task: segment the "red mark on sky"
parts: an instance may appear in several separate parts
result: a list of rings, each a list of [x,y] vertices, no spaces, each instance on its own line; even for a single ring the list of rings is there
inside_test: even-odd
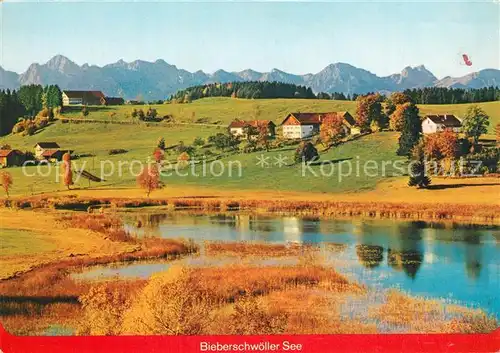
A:
[[[463,54],[462,56],[465,64],[468,66],[472,66],[472,63],[467,54]]]

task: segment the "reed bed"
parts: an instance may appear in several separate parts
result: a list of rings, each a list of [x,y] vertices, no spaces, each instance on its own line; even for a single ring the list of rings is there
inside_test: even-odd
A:
[[[379,305],[375,305],[370,308],[370,316],[376,319],[389,324],[395,327],[399,327],[399,331],[411,333],[488,333],[494,330],[498,327],[498,322],[493,316],[487,315],[484,311],[476,309],[471,309],[452,304],[446,304],[437,300],[431,300],[417,297],[413,297],[396,290],[389,290],[386,296],[386,303]]]
[[[54,317],[59,316],[62,323],[74,319],[73,314],[78,310],[73,308],[66,313],[58,307],[66,305],[77,306],[80,311],[78,298],[91,289],[91,284],[87,282],[77,282],[69,276],[71,272],[75,272],[92,266],[105,265],[112,263],[128,262],[155,259],[176,259],[185,254],[193,253],[198,250],[195,245],[181,240],[151,237],[137,238],[132,236],[123,230],[121,222],[118,218],[107,215],[78,214],[61,217],[61,221],[69,227],[88,229],[99,234],[112,241],[132,243],[135,249],[128,252],[96,257],[86,255],[72,254],[67,258],[56,262],[36,267],[29,271],[4,280],[0,281],[0,317],[6,328],[22,334],[32,329],[38,332],[43,323],[49,323]],[[133,281],[133,286],[142,286],[145,282],[139,281]],[[126,287],[123,283],[116,282],[115,286]],[[41,321],[36,325],[27,321]]]
[[[234,256],[245,257],[249,256],[268,257],[276,257],[299,256],[309,251],[316,251],[320,249],[311,245],[293,244],[270,244],[241,242],[212,242],[206,241],[204,246],[206,254],[209,256],[218,256],[222,255],[227,256]]]
[[[92,210],[98,206],[116,208],[131,208],[155,206],[165,206],[167,210],[195,210],[224,212],[241,211],[249,211],[267,214],[282,214],[302,216],[313,216],[327,218],[360,218],[438,221],[448,221],[475,224],[500,224],[500,205],[481,205],[425,203],[363,202],[310,201],[276,200],[208,198],[204,197],[160,199],[100,198],[93,198],[73,196],[57,197],[35,196],[30,198],[11,200],[3,200],[2,205],[6,207],[25,208],[50,208],[72,210]]]
[[[267,267],[235,265],[228,265],[220,267],[175,267],[164,273],[154,276],[140,293],[131,298],[126,298],[101,284],[93,288],[80,299],[84,308],[84,324],[78,331],[82,334],[164,334],[168,335],[221,334],[274,334],[286,332],[289,322],[288,318],[293,317],[290,312],[304,307],[296,298],[288,308],[272,305],[279,297],[274,295],[269,301],[269,296],[276,292],[281,292],[283,301],[293,300],[293,296],[287,296],[287,292],[299,294],[305,290],[311,294],[310,304],[322,301],[321,296],[313,296],[313,292],[361,294],[365,288],[349,281],[332,269],[316,265],[303,265]],[[309,328],[320,321],[311,318]],[[307,332],[296,324],[292,323],[296,330]],[[118,317],[117,306],[122,314]]]

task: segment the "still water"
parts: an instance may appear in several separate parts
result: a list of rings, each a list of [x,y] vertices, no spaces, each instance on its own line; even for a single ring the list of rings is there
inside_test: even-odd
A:
[[[123,216],[127,230],[138,235],[154,235],[169,238],[184,238],[196,241],[212,240],[223,241],[248,241],[278,243],[316,243],[324,249],[327,261],[349,277],[371,287],[382,288],[396,287],[414,295],[443,299],[472,307],[479,307],[500,318],[500,227],[478,228],[418,222],[317,220],[292,217],[277,217],[273,218],[251,215],[207,215],[171,213],[155,215]],[[135,264],[118,268],[96,269],[89,271],[107,271],[122,276],[137,274],[142,277],[165,269],[169,265],[159,264]]]

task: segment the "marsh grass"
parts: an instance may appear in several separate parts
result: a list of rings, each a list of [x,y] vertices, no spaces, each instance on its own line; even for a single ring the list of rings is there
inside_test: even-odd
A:
[[[487,315],[484,311],[476,309],[471,309],[452,304],[446,304],[437,300],[433,300],[410,296],[394,289],[388,291],[386,295],[386,303],[379,305],[375,305],[370,308],[370,316],[380,321],[400,328],[402,332],[425,333],[487,333],[492,331],[497,328],[498,323],[494,317]]]
[[[63,260],[34,268],[30,271],[20,274],[9,279],[0,281],[0,318],[8,330],[21,334],[37,332],[50,323],[63,323],[69,321],[74,322],[75,316],[80,309],[79,298],[93,288],[86,281],[78,282],[72,279],[68,274],[93,266],[115,263],[155,259],[176,259],[185,254],[195,253],[197,249],[195,245],[181,240],[156,238],[152,237],[136,238],[125,232],[119,219],[108,215],[78,214],[72,214],[61,219],[68,227],[88,229],[116,242],[127,242],[135,245],[134,251],[97,257],[74,254]],[[134,286],[143,287],[143,282],[138,280],[129,285],[119,282],[110,283],[109,286],[119,287],[123,290],[131,292]],[[70,306],[71,310],[61,310],[59,306]],[[39,321],[35,324],[29,321]]]
[[[71,210],[86,208],[97,205],[108,206],[114,208],[130,208],[163,206],[170,210],[194,210],[209,212],[223,212],[246,211],[262,214],[268,214],[291,215],[304,217],[390,219],[415,220],[445,222],[458,222],[474,224],[499,224],[500,205],[478,205],[435,203],[343,201],[308,201],[286,200],[264,200],[248,198],[203,198],[199,197],[185,198],[140,199],[130,198],[96,198],[80,197],[76,196],[54,197],[40,196],[10,200],[3,200],[3,206],[18,208],[51,208]]]
[[[218,267],[174,267],[165,273],[154,276],[144,288],[131,299],[124,299],[121,294],[114,293],[98,284],[80,299],[84,305],[85,326],[78,331],[87,334],[163,334],[170,335],[219,334],[272,334],[286,332],[290,312],[274,306],[267,298],[271,293],[290,290],[305,291],[315,289],[332,293],[349,292],[363,293],[364,288],[349,281],[332,269],[316,266],[284,266],[266,267],[234,265]],[[117,307],[121,307],[122,317],[117,318]],[[311,323],[319,322],[311,319]]]
[[[249,256],[268,257],[276,257],[299,256],[309,251],[318,251],[320,248],[307,244],[269,244],[260,243],[240,242],[213,242],[205,241],[205,251],[208,256],[218,256],[222,255],[227,256],[234,256],[245,257]]]

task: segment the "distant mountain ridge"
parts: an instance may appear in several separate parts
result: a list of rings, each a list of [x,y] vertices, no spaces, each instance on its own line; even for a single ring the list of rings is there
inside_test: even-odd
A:
[[[432,87],[477,88],[493,86],[500,86],[500,69],[486,69],[457,78],[447,77],[439,79],[422,65],[415,67],[406,67],[399,73],[384,77],[380,77],[366,70],[344,63],[331,64],[316,74],[297,75],[274,69],[269,72],[260,72],[249,69],[238,72],[229,72],[221,69],[211,74],[201,71],[191,72],[181,69],[160,59],[153,62],[138,60],[131,62],[120,61],[100,67],[86,64],[80,66],[64,56],[58,54],[44,64],[33,63],[22,75],[0,68],[0,89],[17,89],[20,85],[35,84],[57,84],[63,89],[100,90],[110,96],[118,96],[128,99],[140,99],[151,100],[164,99],[179,90],[192,86],[216,82],[259,81],[278,81],[311,87],[314,92],[340,92],[346,94],[374,92],[390,92],[413,88]]]

